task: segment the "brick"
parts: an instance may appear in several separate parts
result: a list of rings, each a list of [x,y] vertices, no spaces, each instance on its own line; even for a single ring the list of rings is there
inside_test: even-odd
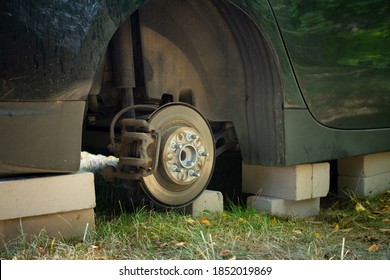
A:
[[[26,240],[30,241],[34,236],[38,236],[43,230],[48,236],[68,239],[69,238],[82,238],[88,223],[88,228],[91,229],[95,226],[94,211],[93,209],[84,209],[69,212],[59,213],[55,213],[44,215],[20,218],[5,220],[0,220],[0,246],[9,241],[16,240],[23,235],[25,236]]]
[[[390,189],[390,172],[386,172],[388,173],[384,173],[368,177],[361,177],[339,176],[338,179],[338,188],[339,194],[344,195],[352,195],[354,194],[360,196],[369,196],[381,193],[385,191]]]
[[[20,178],[4,179],[0,180],[0,220],[8,220],[18,218],[73,211],[77,210],[94,208],[96,204],[95,200],[94,179],[93,173],[80,173],[63,175],[28,178]]]
[[[326,196],[329,190],[330,173],[329,168],[329,163],[324,163],[300,165],[285,167],[272,167],[256,166],[243,164],[242,171],[242,189],[244,193],[249,193],[258,195],[278,198],[297,201]]]
[[[190,214],[194,216],[196,216],[201,215],[203,211],[218,212],[222,212],[223,210],[223,196],[221,192],[217,191],[209,190],[205,190],[199,197],[188,206],[186,207],[185,211]]]
[[[248,206],[253,207],[257,210],[279,215],[286,215],[300,217],[308,217],[318,215],[320,208],[320,198],[314,198],[305,200],[295,201],[287,200],[278,198],[262,196],[250,196],[247,200]]]
[[[346,158],[338,160],[338,174],[342,176],[359,177],[368,177],[384,173],[390,172],[390,151],[385,153],[380,153],[362,156]]]
[[[326,197],[329,191],[330,185],[330,164],[326,162],[325,163],[321,163],[315,164],[312,165],[313,169],[312,184],[313,190],[312,188],[312,193],[311,198],[313,198]]]

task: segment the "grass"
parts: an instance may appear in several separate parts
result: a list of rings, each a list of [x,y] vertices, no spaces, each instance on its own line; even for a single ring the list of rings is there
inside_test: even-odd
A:
[[[328,197],[318,216],[304,219],[293,217],[271,215],[266,213],[259,213],[254,209],[232,203],[228,204],[227,210],[222,213],[205,212],[202,216],[194,217],[175,211],[164,211],[143,206],[131,212],[125,212],[109,215],[97,212],[95,228],[88,230],[84,239],[64,240],[47,236],[43,231],[30,242],[22,235],[16,242],[8,244],[0,252],[0,259],[172,259],[263,259],[282,260],[291,259],[297,260],[319,259],[352,259],[377,260],[390,258],[390,192],[369,198],[349,198],[345,200],[335,197]],[[122,207],[118,199],[116,208]]]
[[[248,260],[253,259],[292,260],[371,260],[390,259],[390,191],[373,197],[339,197],[331,193],[321,201],[321,212],[317,217],[301,218],[260,213],[240,202],[233,188],[225,189],[231,201],[225,201],[225,211],[221,213],[205,212],[200,217],[194,217],[177,210],[166,210],[155,207],[149,203],[139,203],[144,197],[135,191],[136,187],[130,187],[121,181],[107,182],[95,172],[96,197],[97,199],[95,228],[87,228],[84,238],[69,240],[50,237],[43,231],[31,239],[22,234],[16,241],[5,244],[0,250],[0,259],[77,259],[99,259],[103,260],[128,259],[132,260],[143,259],[175,259],[196,260],[213,259],[222,260],[227,259]],[[210,183],[213,189],[220,190],[228,184],[239,185],[242,178],[234,177],[237,172],[236,168],[242,164],[240,159],[229,158],[229,162],[238,164],[224,165],[224,170],[214,170],[223,176],[215,176]],[[133,204],[128,198],[128,188],[132,198],[137,198]]]

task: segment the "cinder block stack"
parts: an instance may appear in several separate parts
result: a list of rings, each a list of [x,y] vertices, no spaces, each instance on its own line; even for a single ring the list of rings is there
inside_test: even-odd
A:
[[[318,215],[320,207],[320,197],[326,196],[329,190],[330,174],[330,165],[327,163],[306,164],[287,167],[272,167],[256,166],[243,164],[242,173],[242,189],[244,193],[253,194],[253,196],[249,196],[248,201],[248,205],[252,206],[261,211],[267,211],[275,214],[290,215],[304,217]]]
[[[390,152],[382,153],[353,157],[338,160],[338,188],[339,194],[351,196],[351,195],[364,196],[369,196],[384,192],[390,188]]]
[[[56,236],[66,238],[83,237],[87,227],[93,228],[95,224],[94,209],[96,205],[95,199],[94,178],[93,173],[86,172],[81,174],[81,173],[53,176],[43,176],[31,178],[22,178],[0,179],[0,243],[2,246],[6,242],[19,237],[23,234],[27,239],[39,234],[44,230],[49,236]]]

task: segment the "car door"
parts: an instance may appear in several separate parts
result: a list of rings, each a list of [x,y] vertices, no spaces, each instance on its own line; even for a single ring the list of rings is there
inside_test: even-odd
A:
[[[270,4],[274,12],[302,94],[308,108],[315,119],[326,126],[343,129],[361,129],[390,127],[390,1],[383,0],[269,0]]]

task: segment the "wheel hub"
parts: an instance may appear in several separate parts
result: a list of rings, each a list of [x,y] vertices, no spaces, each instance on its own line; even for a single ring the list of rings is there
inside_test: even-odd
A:
[[[199,135],[199,132],[192,128],[185,127],[175,129],[173,133],[170,134],[163,145],[162,150],[163,157],[162,159],[165,172],[172,181],[180,185],[187,185],[197,180],[201,175],[203,166],[204,166],[207,155],[202,139]]]

